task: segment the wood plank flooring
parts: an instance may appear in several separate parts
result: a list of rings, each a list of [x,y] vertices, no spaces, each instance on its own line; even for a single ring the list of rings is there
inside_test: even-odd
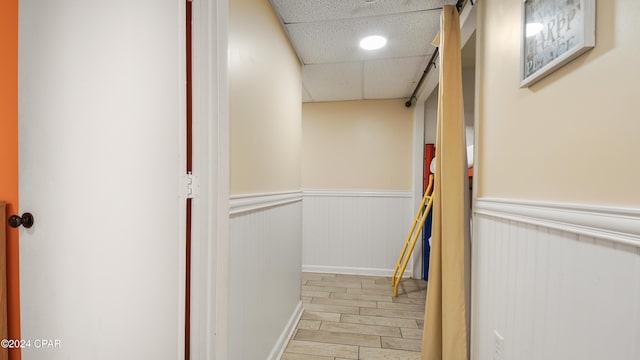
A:
[[[332,360],[361,359],[365,360],[388,359],[408,360],[420,359],[426,290],[426,281],[406,279],[401,282],[398,297],[394,298],[390,277],[309,273],[302,273],[302,298],[304,306],[304,312],[281,360]]]

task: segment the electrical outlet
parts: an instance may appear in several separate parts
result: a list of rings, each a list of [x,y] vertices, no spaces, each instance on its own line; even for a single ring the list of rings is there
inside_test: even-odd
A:
[[[497,330],[494,330],[494,355],[493,360],[504,360],[504,337],[503,337],[499,334]]]

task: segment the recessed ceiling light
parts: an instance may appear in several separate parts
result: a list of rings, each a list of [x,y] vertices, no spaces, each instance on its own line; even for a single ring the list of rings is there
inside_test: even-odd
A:
[[[366,50],[374,50],[379,49],[385,46],[387,41],[385,37],[377,35],[371,35],[373,36],[368,36],[364,38],[360,41],[360,47]]]
[[[526,24],[526,37],[531,37],[542,31],[543,27],[543,24],[539,23],[530,23]]]

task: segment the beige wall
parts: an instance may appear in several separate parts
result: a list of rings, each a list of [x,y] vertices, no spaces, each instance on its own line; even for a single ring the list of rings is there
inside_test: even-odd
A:
[[[371,100],[367,101],[332,102],[328,103],[307,103],[303,105],[302,188],[312,189],[355,189],[378,190],[410,190],[412,170],[412,110],[405,107],[403,100]]]
[[[301,97],[301,66],[278,20],[267,0],[230,0],[229,35],[230,131],[230,191],[232,195],[283,191],[300,189]]]
[[[637,185],[640,178],[640,121],[637,115],[639,67],[635,65],[640,57],[640,27],[637,22],[640,11],[640,2],[633,0],[615,0],[597,1],[597,44],[595,48],[529,88],[519,89],[520,13],[521,1],[505,0],[484,0],[479,2],[480,10],[478,29],[479,117],[480,154],[479,163],[479,196],[627,206],[639,206],[640,192]]]

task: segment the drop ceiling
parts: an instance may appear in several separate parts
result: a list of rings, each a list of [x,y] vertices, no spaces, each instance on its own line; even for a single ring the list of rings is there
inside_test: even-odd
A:
[[[303,90],[303,102],[345,101],[350,100],[406,98],[410,97],[435,48],[431,43],[438,31],[441,9],[444,4],[455,4],[457,0],[271,0],[272,5],[279,17],[302,64]],[[367,51],[359,48],[359,41],[367,35],[381,35],[387,37],[387,46],[379,50]]]

